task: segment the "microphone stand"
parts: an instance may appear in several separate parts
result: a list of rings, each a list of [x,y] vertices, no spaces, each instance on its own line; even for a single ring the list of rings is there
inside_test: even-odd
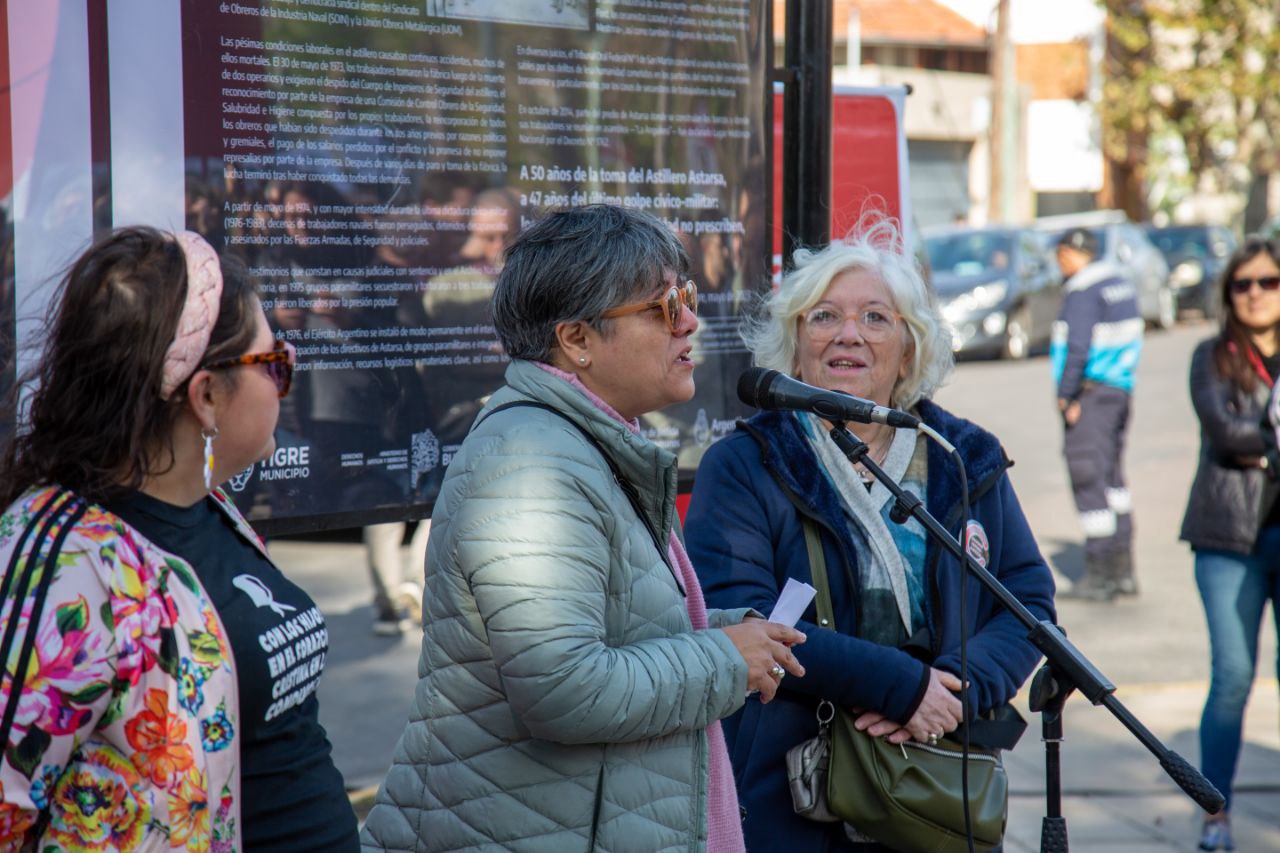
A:
[[[1042,821],[1041,853],[1065,853],[1068,849],[1067,825],[1061,810],[1060,746],[1063,739],[1063,708],[1069,695],[1078,689],[1092,704],[1105,706],[1158,760],[1162,768],[1189,797],[1208,813],[1218,813],[1226,803],[1221,793],[1180,755],[1162,744],[1114,695],[1115,687],[1067,638],[1063,630],[1049,620],[1039,620],[990,572],[971,559],[959,541],[937,521],[918,498],[906,492],[869,457],[867,445],[847,430],[844,422],[834,422],[829,433],[840,450],[852,463],[860,464],[892,493],[896,503],[889,516],[899,525],[914,516],[931,537],[960,561],[967,571],[1028,629],[1028,638],[1047,659],[1033,680],[1030,696],[1031,711],[1042,714],[1042,731],[1046,754],[1046,815]]]

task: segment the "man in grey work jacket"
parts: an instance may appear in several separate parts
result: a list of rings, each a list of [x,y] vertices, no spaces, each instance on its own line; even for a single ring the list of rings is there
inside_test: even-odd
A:
[[[1064,450],[1075,502],[1085,537],[1085,569],[1083,577],[1068,591],[1059,595],[1093,601],[1109,601],[1117,595],[1136,594],[1137,588],[1133,570],[1131,500],[1122,469],[1122,457],[1144,327],[1132,282],[1114,263],[1098,260],[1097,238],[1091,230],[1080,228],[1068,230],[1058,242],[1057,256],[1066,280],[1064,301],[1052,334],[1051,357],[1065,432]]]

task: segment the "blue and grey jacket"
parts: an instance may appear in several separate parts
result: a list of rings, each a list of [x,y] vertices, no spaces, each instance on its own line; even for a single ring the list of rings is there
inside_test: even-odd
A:
[[[1105,261],[1096,261],[1075,274],[1066,283],[1066,293],[1059,317],[1053,328],[1050,353],[1059,399],[1075,399],[1079,394],[1085,381],[1107,384],[1129,392],[1133,391],[1135,374],[1141,350],[1144,327],[1133,284],[1116,265]]]

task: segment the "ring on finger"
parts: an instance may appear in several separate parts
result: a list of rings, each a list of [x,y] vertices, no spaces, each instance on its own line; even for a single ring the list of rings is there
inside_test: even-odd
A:
[[[937,733],[929,733],[927,739],[929,744],[936,746],[939,742],[941,735]]]
[[[785,676],[786,672],[784,668],[775,663],[769,670],[769,674],[779,681]]]

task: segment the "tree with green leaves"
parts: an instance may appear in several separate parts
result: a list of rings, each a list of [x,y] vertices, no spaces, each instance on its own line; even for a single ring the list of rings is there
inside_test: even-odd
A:
[[[1190,196],[1226,196],[1239,214],[1254,180],[1280,170],[1280,78],[1276,71],[1280,57],[1280,0],[1099,0],[1109,17],[1102,106],[1104,153],[1114,165],[1113,176],[1128,170],[1154,191],[1154,206],[1169,211]]]

